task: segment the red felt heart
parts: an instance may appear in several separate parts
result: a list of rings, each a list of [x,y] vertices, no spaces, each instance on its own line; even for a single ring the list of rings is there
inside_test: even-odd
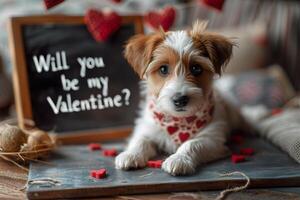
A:
[[[225,0],[201,0],[203,3],[214,8],[219,9],[217,10],[222,10],[223,5]]]
[[[197,128],[200,128],[204,126],[206,122],[205,120],[197,120],[196,125]]]
[[[182,143],[186,141],[186,139],[187,141],[190,136],[188,132],[182,132],[180,133],[179,134],[179,138]]]
[[[170,28],[173,24],[175,20],[176,12],[174,8],[170,6],[166,7],[162,10],[157,12],[155,11],[151,11],[145,16],[145,20],[149,25],[155,29],[159,29],[160,26],[166,31],[170,29]]]
[[[234,153],[231,157],[232,164],[233,163],[237,163],[246,161],[245,160],[245,156],[243,155],[234,155]]]
[[[44,4],[47,10],[48,9],[52,8],[59,4],[63,2],[65,0],[44,0]]]
[[[147,164],[149,166],[147,167],[154,168],[161,168],[161,166],[163,162],[163,160],[149,160]]]
[[[121,3],[123,1],[121,0],[112,0],[113,3]]]
[[[168,129],[167,130],[170,135],[174,134],[179,128],[174,126],[170,126],[166,128]]]
[[[114,12],[105,13],[95,10],[92,9],[88,10],[84,18],[86,24],[89,31],[93,36],[96,41],[104,41],[108,39],[111,34],[115,32],[120,28],[121,24],[121,18],[118,14]]]
[[[191,117],[186,117],[187,124],[188,123],[190,123],[197,119],[197,117],[195,116],[189,116]]]

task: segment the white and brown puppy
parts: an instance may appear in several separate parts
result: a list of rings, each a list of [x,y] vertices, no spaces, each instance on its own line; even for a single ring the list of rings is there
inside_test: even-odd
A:
[[[197,21],[190,30],[181,31],[159,32],[148,35],[137,35],[129,40],[125,50],[125,57],[133,68],[145,82],[146,101],[141,112],[141,116],[137,119],[133,134],[125,151],[117,156],[115,162],[116,168],[125,170],[144,167],[149,159],[155,157],[159,151],[163,151],[171,155],[163,162],[162,169],[173,175],[181,175],[194,173],[199,164],[215,160],[228,155],[228,150],[225,145],[227,134],[232,127],[232,117],[228,117],[228,108],[217,96],[213,88],[213,78],[215,74],[220,74],[224,65],[228,62],[232,54],[233,43],[229,39],[217,34],[205,32],[206,24]]]

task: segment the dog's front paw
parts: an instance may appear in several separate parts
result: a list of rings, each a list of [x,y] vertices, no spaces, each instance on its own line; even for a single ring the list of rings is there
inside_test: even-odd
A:
[[[196,167],[196,166],[192,159],[188,156],[181,154],[173,154],[164,161],[162,165],[163,170],[169,173],[174,176],[181,175],[186,175],[195,173]]]
[[[141,168],[146,166],[147,160],[145,160],[144,156],[138,153],[127,152],[125,151],[118,155],[115,160],[115,166],[117,169],[121,169],[126,170],[136,168]]]

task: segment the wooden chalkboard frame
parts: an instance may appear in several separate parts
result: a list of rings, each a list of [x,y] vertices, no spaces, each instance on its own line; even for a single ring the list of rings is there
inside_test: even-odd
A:
[[[9,41],[13,66],[13,77],[15,100],[18,122],[19,126],[25,129],[30,127],[26,121],[33,119],[32,108],[30,100],[30,95],[28,78],[26,70],[27,69],[26,58],[24,48],[24,43],[22,35],[22,26],[27,25],[52,24],[54,23],[59,24],[84,24],[84,20],[83,16],[52,15],[34,15],[36,16],[16,17],[12,17],[9,22]],[[91,130],[57,135],[57,139],[64,144],[84,143],[94,141],[105,141],[124,138],[128,136],[132,130],[131,127],[125,127],[123,128],[118,128],[104,129],[92,131]],[[122,16],[122,24],[126,24],[133,23],[135,26],[135,33],[143,33],[143,21],[141,16]]]

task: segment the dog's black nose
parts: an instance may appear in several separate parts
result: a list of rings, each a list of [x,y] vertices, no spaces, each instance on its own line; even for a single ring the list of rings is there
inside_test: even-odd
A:
[[[189,97],[188,96],[179,94],[175,94],[172,99],[175,106],[179,108],[183,107],[187,105],[189,101]]]

